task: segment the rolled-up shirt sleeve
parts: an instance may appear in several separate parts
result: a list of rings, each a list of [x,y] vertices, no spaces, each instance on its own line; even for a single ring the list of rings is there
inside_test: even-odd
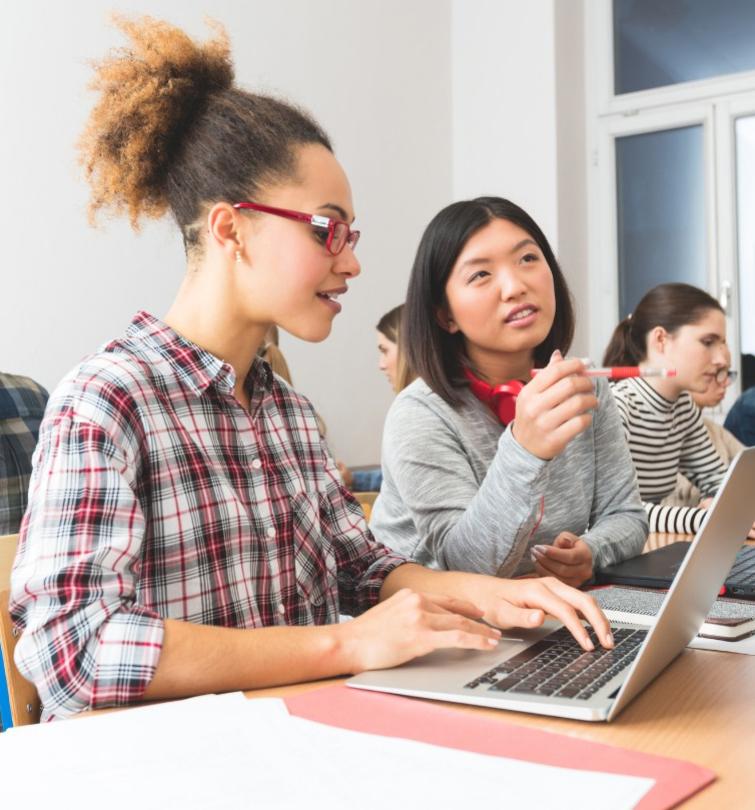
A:
[[[101,426],[68,413],[44,424],[36,454],[30,489],[29,507],[23,524],[11,581],[11,615],[22,632],[14,656],[20,672],[36,686],[43,705],[43,718],[70,716],[85,709],[132,702],[140,698],[154,675],[162,648],[163,620],[156,612],[135,603],[145,531],[145,518],[136,491],[138,474],[126,453]]]

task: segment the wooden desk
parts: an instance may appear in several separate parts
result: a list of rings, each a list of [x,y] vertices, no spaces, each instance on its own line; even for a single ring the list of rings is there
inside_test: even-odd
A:
[[[691,810],[755,807],[755,656],[691,650],[686,650],[610,724],[582,722],[457,704],[442,704],[460,711],[479,712],[502,721],[566,734],[594,741],[691,761],[712,769],[719,777],[714,783],[683,805]],[[280,697],[343,681],[338,679],[308,684],[247,692],[247,697]],[[690,536],[653,534],[649,536],[646,551]]]
[[[603,743],[690,761],[709,768],[717,774],[717,780],[684,804],[685,810],[715,810],[755,806],[755,766],[753,762],[755,737],[755,656],[691,650],[686,650],[611,723],[593,723],[542,717],[522,713],[446,703],[442,705],[464,712],[480,712],[491,718],[517,725],[528,726]],[[245,692],[248,698],[283,697],[333,684],[344,683],[345,677],[317,682]],[[651,535],[646,551],[677,540],[690,538],[678,535]]]
[[[461,711],[479,712],[502,721],[566,734],[580,738],[686,760],[711,768],[719,776],[715,782],[683,805],[691,810],[752,807],[755,794],[755,767],[752,760],[755,735],[755,656],[687,650],[610,724],[581,722],[457,704],[441,704]],[[321,682],[247,692],[248,697],[282,697],[343,681],[329,680]]]

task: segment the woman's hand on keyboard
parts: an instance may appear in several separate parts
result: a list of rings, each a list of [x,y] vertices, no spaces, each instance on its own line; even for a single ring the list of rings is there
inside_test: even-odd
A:
[[[584,649],[589,650],[595,649],[580,618],[586,619],[593,628],[597,637],[605,648],[613,648],[613,640],[609,622],[592,597],[567,585],[553,577],[510,580],[492,580],[493,584],[481,586],[477,603],[486,608],[485,619],[497,627],[531,627],[541,625],[545,614],[555,617],[565,625]]]
[[[493,650],[500,639],[501,631],[480,622],[484,611],[464,599],[444,595],[423,593],[407,588],[403,588],[353,620],[337,626],[340,642],[351,672],[392,667],[441,648],[457,648],[483,650]]]

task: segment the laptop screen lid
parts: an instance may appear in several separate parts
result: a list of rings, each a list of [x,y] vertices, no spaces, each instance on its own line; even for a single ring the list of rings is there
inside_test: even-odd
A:
[[[755,447],[741,451],[734,460],[674,580],[656,620],[626,678],[608,715],[609,720],[617,714],[686,647],[695,636],[703,623],[735,558],[755,519],[755,500],[752,496],[752,482],[755,478]]]

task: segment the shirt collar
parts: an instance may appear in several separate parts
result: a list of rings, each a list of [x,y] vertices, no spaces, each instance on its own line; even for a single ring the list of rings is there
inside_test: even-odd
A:
[[[644,379],[639,377],[631,380],[638,392],[647,403],[655,410],[661,412],[668,412],[672,410],[676,403],[666,398],[659,393]]]
[[[145,311],[140,311],[134,317],[126,332],[129,338],[137,340],[160,355],[169,365],[177,377],[199,397],[212,385],[225,393],[232,393],[236,380],[235,372],[231,365],[181,335],[168,325]],[[245,381],[245,390],[249,392],[262,390],[271,391],[273,376],[269,365],[257,357],[253,363]]]

